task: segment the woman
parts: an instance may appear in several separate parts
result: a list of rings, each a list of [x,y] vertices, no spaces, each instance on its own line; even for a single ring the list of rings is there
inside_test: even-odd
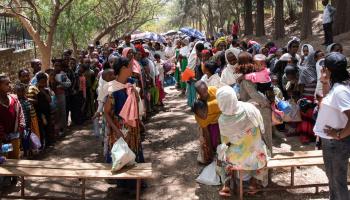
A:
[[[39,72],[36,77],[37,81],[36,85],[29,86],[27,97],[34,107],[38,117],[38,121],[40,132],[40,137],[43,150],[46,146],[46,144],[54,143],[55,132],[53,129],[53,124],[54,116],[52,113],[52,108],[50,105],[52,102],[52,91],[48,87],[48,74],[41,72]]]
[[[299,63],[301,60],[300,55],[297,54],[298,50],[300,46],[300,39],[296,37],[293,37],[287,44],[287,52],[294,58],[298,60]]]
[[[314,49],[312,45],[308,44],[304,44],[303,46],[302,44],[301,53],[301,61],[299,62],[299,66],[303,66],[305,65],[308,58],[308,56],[309,56],[314,53]]]
[[[241,175],[244,181],[249,181],[250,185],[249,189],[255,189],[257,186],[256,181],[260,182],[262,186],[267,186],[267,170],[262,169],[266,166],[267,160],[267,156],[266,147],[261,135],[265,132],[263,119],[258,109],[253,104],[244,102],[238,101],[236,94],[231,86],[224,86],[217,90],[217,96],[218,106],[222,113],[218,119],[222,143],[228,145],[228,149],[226,151],[226,160],[222,161],[227,163],[226,171],[235,170],[245,170]],[[230,194],[229,187],[226,183],[220,192],[220,196],[226,196]]]
[[[25,121],[22,108],[20,102],[15,95],[11,95],[9,94],[11,90],[10,84],[11,82],[9,77],[4,74],[0,74],[0,113],[2,117],[0,119],[0,144],[12,144],[14,150],[10,152],[5,156],[10,159],[20,159],[20,138],[23,133],[25,126]]]
[[[218,68],[217,63],[213,61],[210,61],[203,64],[202,65],[202,70],[204,74],[201,79],[203,81],[208,85],[206,86],[213,86],[218,88],[221,87],[220,78],[220,77],[216,72]]]
[[[313,115],[314,115],[313,111],[315,106],[314,101],[315,92],[317,83],[316,58],[315,51],[308,56],[304,66],[300,66],[299,83],[298,81],[299,87],[299,91],[301,95],[302,99],[299,104],[301,109],[302,122],[298,124],[297,131],[300,135],[300,139],[302,143],[308,143],[314,139],[313,127],[314,125]]]
[[[129,87],[132,87],[128,82],[128,78],[132,76],[132,67],[130,63],[129,59],[123,57],[113,66],[116,77],[116,82],[108,88],[109,95],[107,100],[104,106],[104,113],[107,123],[109,129],[108,134],[108,153],[106,159],[107,163],[111,163],[111,158],[110,152],[112,148],[114,143],[120,138],[124,138],[130,149],[135,153],[136,157],[135,161],[139,163],[144,161],[143,153],[141,143],[139,123],[138,124],[139,119],[136,119],[136,121],[133,125],[126,123],[124,118],[121,116],[121,112],[123,112],[124,106],[126,102],[130,95],[135,95],[138,99],[138,95],[135,89],[133,88],[130,93],[127,91]],[[123,186],[131,186],[129,181],[124,181],[120,184]],[[134,112],[137,112],[136,116],[138,116],[138,107],[136,105]]]
[[[203,73],[201,69],[201,53],[204,49],[204,45],[203,42],[199,41],[195,44],[195,45],[189,57],[189,61],[188,66],[187,66],[190,70],[195,71],[195,79],[189,80],[187,83],[186,91],[187,101],[188,106],[192,107],[195,101],[196,97],[196,93],[194,83],[195,85],[195,81],[200,79],[203,75]]]
[[[326,56],[325,61],[325,67],[322,71],[322,81],[324,97],[321,103],[314,129],[314,131],[322,140],[323,157],[327,176],[329,181],[330,199],[333,200],[348,200],[350,197],[348,192],[347,181],[348,162],[350,155],[350,119],[349,121],[350,115],[350,76],[347,70],[347,61],[345,56],[337,52],[333,52]]]
[[[221,37],[217,39],[214,45],[214,46],[216,49],[216,51],[225,51],[227,47],[226,37]]]
[[[272,155],[272,126],[271,121],[272,123],[271,115],[272,117],[270,102],[264,94],[258,92],[256,84],[250,81],[246,80],[242,80],[240,84],[240,95],[241,101],[254,103],[253,104],[257,107],[261,114],[263,118],[265,127],[264,126],[265,132],[263,136],[269,151]],[[237,72],[245,75],[254,72],[255,67],[252,62],[252,55],[246,52],[241,52],[238,57],[238,68],[236,68]]]
[[[225,51],[225,55],[227,66],[223,71],[221,75],[221,79],[220,80],[222,84],[232,86],[236,83],[237,78],[240,77],[240,74],[237,74],[235,70],[237,66],[238,55],[242,51],[236,48],[231,48]]]

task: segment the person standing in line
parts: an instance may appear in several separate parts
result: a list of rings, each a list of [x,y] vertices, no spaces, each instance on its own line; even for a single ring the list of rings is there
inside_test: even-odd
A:
[[[335,13],[336,9],[330,5],[329,0],[322,0],[322,4],[325,6],[323,14],[323,25],[325,41],[323,44],[323,45],[327,46],[333,43],[333,33],[332,31],[333,17]]]
[[[348,161],[350,156],[350,104],[350,75],[347,70],[347,60],[345,56],[337,52],[333,52],[326,56],[324,64],[325,66],[322,70],[321,82],[322,84],[324,97],[321,103],[314,129],[315,134],[321,138],[322,142],[323,158],[326,172],[329,182],[329,186],[330,200],[349,200],[350,198],[348,191],[347,182]]]
[[[231,33],[234,40],[238,39],[239,29],[239,25],[236,21],[236,19],[233,23]]]

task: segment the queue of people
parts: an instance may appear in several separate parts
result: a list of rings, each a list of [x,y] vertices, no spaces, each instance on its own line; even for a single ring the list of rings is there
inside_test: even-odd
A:
[[[132,41],[128,34],[121,45],[118,40],[101,46],[91,44],[74,58],[72,50],[65,50],[60,58],[52,59],[52,66],[43,71],[40,60],[36,59],[31,61],[31,69],[21,69],[18,73],[18,80],[10,80],[6,74],[0,74],[0,113],[4,116],[0,120],[0,137],[2,144],[11,143],[14,150],[7,154],[8,158],[20,159],[22,150],[24,157],[30,157],[44,150],[59,138],[64,136],[68,125],[81,125],[87,121],[94,120],[94,132],[103,142],[103,150],[106,163],[112,163],[111,150],[114,143],[122,137],[136,156],[135,162],[144,162],[142,143],[146,131],[144,124],[152,114],[164,106],[165,88],[168,79],[175,80],[177,89],[186,95],[188,105],[192,110],[199,126],[201,143],[197,159],[200,163],[207,164],[215,161],[219,170],[223,186],[219,194],[226,197],[231,195],[227,177],[236,169],[248,170],[243,179],[250,189],[267,186],[268,173],[264,168],[269,157],[273,156],[273,132],[281,132],[288,136],[298,136],[303,144],[314,143],[324,150],[326,171],[330,181],[331,194],[335,198],[344,195],[346,183],[346,163],[349,153],[345,143],[348,138],[348,127],[349,93],[347,63],[342,53],[342,45],[337,43],[330,44],[325,51],[315,49],[309,44],[302,44],[298,38],[294,37],[283,47],[279,47],[270,41],[264,45],[252,40],[240,40],[235,36],[223,36],[214,41],[202,41],[192,37],[180,36],[169,37],[165,44],[143,40]],[[129,180],[117,181],[118,187],[134,188],[135,183]],[[342,154],[335,153],[333,146],[341,147]],[[325,117],[331,111],[335,118]],[[335,155],[340,159],[332,159]]]
[[[272,41],[262,45],[255,41],[240,41],[230,36],[219,38],[210,44],[200,41],[192,41],[188,43],[187,38],[177,42],[177,57],[179,77],[186,77],[185,80],[177,79],[179,89],[186,90],[188,104],[192,109],[200,131],[200,147],[197,160],[204,164],[216,163],[220,177],[230,177],[233,170],[245,170],[249,173],[243,175],[243,179],[250,189],[267,186],[268,174],[264,168],[269,158],[273,156],[273,132],[283,133],[287,137],[298,136],[301,144],[315,144],[317,149],[323,149],[327,175],[330,181],[331,199],[344,199],[346,193],[347,161],[349,157],[349,150],[343,146],[348,138],[348,123],[347,118],[349,94],[349,74],[347,70],[347,62],[341,44],[335,43],[328,45],[326,51],[319,49],[314,49],[311,44],[303,44],[298,38],[294,37],[283,47],[277,47]],[[221,178],[223,186],[219,192],[220,196],[226,197],[231,195],[227,179]],[[335,154],[334,145],[340,148],[342,152],[337,159],[331,158]],[[322,117],[327,117],[327,112],[337,115],[327,121]],[[188,62],[187,67],[183,69],[181,64],[184,60]],[[186,88],[180,84],[186,82]]]

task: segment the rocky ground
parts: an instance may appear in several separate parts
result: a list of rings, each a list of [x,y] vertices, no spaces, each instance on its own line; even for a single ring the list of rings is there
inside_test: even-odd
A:
[[[194,118],[186,104],[185,99],[180,92],[171,87],[166,90],[168,94],[165,101],[165,108],[150,119],[146,126],[147,130],[146,138],[143,144],[145,157],[147,162],[151,162],[154,170],[153,179],[147,182],[148,186],[142,193],[142,199],[149,200],[172,200],[176,199],[181,200],[191,200],[196,199],[211,200],[220,199],[218,193],[219,187],[203,185],[196,183],[195,179],[200,173],[204,166],[197,163],[197,152],[199,144],[198,139],[198,130]],[[72,128],[67,136],[46,152],[40,159],[54,162],[58,161],[79,162],[103,162],[102,149],[101,141],[95,137],[92,131],[91,123],[87,123],[85,126]],[[60,197],[77,197],[80,193],[79,180],[61,179],[32,178],[27,180],[26,194],[35,195],[52,195]],[[109,184],[102,180],[100,181],[87,181],[87,199],[135,199],[135,192],[126,193],[114,185]],[[255,196],[247,197],[248,200],[262,199],[277,200],[284,199],[286,200],[327,199],[327,193],[314,194],[315,188],[306,189],[260,193]],[[297,169],[295,175],[297,184],[326,182],[327,180],[323,169],[316,167],[309,167]],[[306,149],[313,149],[313,144],[305,146],[299,144],[298,137],[287,138],[282,134],[277,134],[274,141],[274,151],[284,151]],[[287,169],[283,170],[275,171],[273,177],[274,184],[287,184],[289,181],[289,173]],[[8,188],[4,191],[9,194],[19,194],[20,188],[18,184],[17,187]],[[328,188],[321,188],[326,191]]]

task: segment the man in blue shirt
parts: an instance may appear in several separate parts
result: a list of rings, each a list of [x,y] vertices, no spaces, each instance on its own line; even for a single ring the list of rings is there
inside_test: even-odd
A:
[[[323,25],[325,40],[324,45],[327,46],[333,43],[333,33],[332,31],[333,17],[335,13],[336,9],[330,5],[329,0],[322,0],[322,3],[325,7],[323,14]]]

